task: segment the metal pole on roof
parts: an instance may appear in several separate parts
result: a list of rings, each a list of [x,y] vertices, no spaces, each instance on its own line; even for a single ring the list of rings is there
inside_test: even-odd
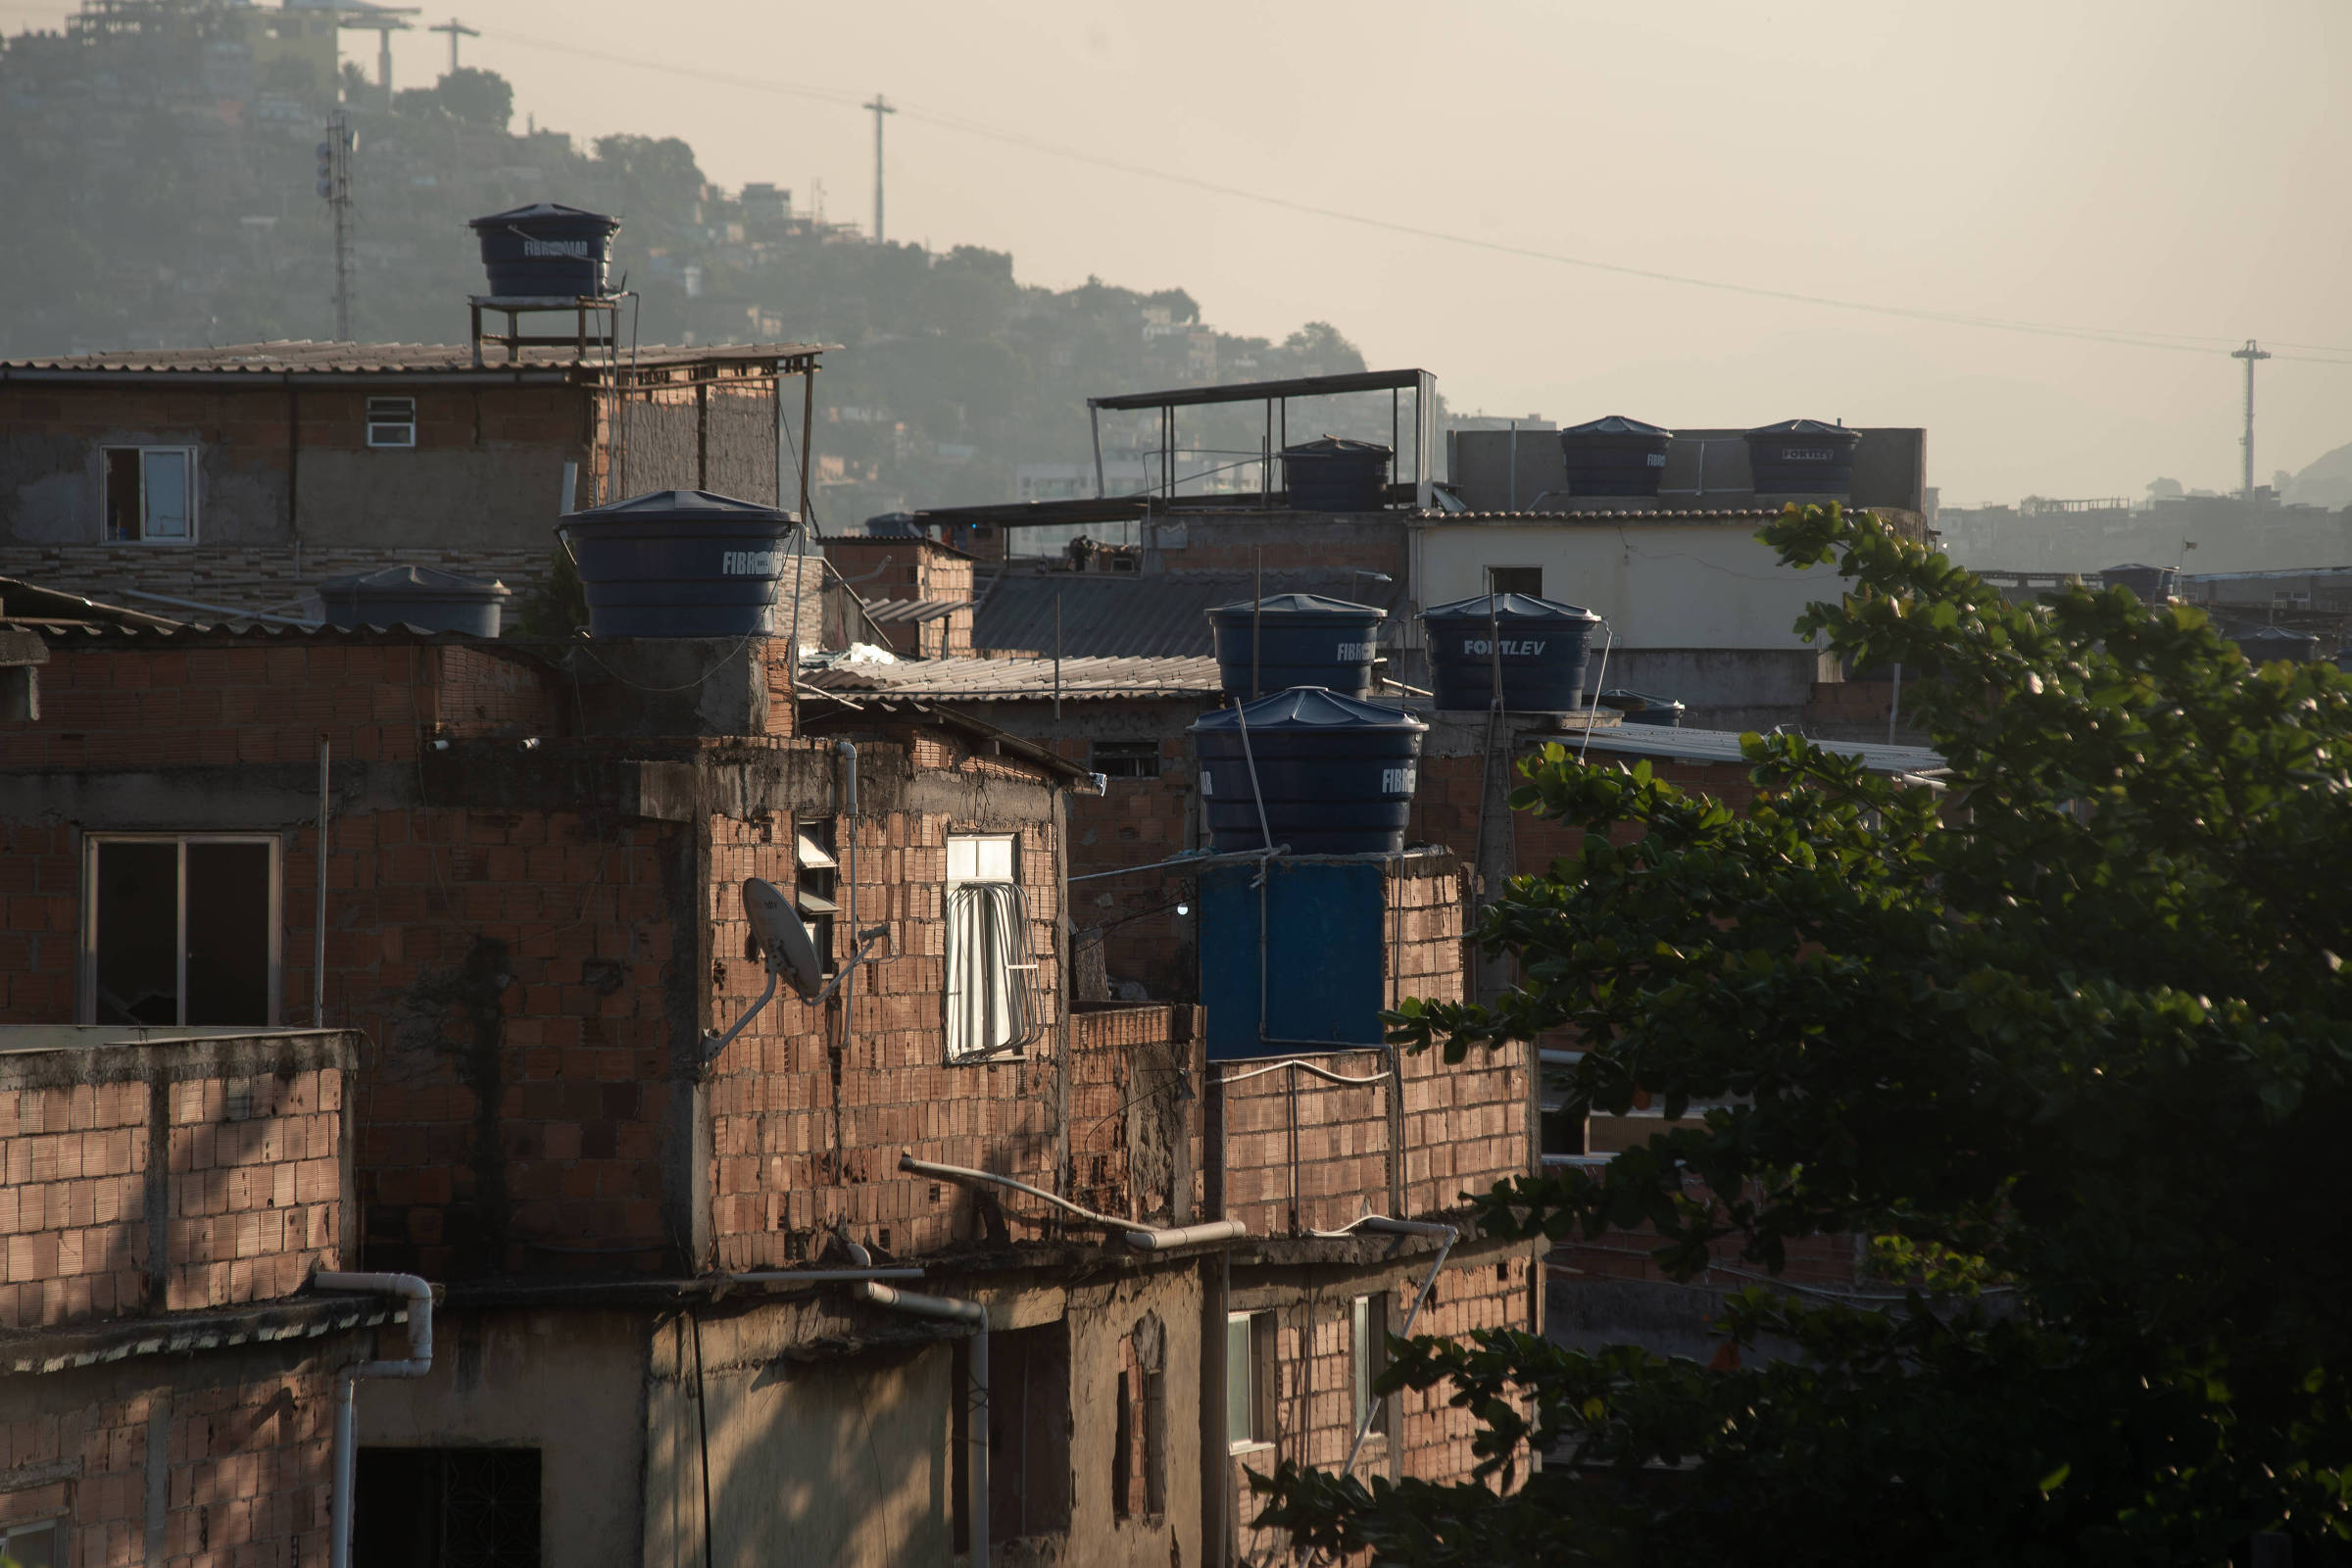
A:
[[[1062,639],[1061,591],[1056,586],[1054,597],[1054,713],[1058,740],[1061,715],[1061,680]]]
[[[1252,620],[1251,625],[1251,697],[1253,701],[1261,695],[1259,681],[1260,638],[1262,612],[1262,546],[1253,546]]]
[[[1104,498],[1106,492],[1100,427],[1100,410],[1095,400],[1090,398],[1088,402],[1095,466],[1098,487],[1097,499]]]
[[[314,981],[313,1027],[323,1028],[323,1003],[326,918],[327,861],[330,810],[330,743],[325,734],[320,733],[318,750],[318,808],[314,951]]]

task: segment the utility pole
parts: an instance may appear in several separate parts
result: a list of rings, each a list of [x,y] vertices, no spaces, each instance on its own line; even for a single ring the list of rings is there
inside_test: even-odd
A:
[[[2250,504],[2253,500],[2255,468],[2254,448],[2254,381],[2256,362],[2272,358],[2268,352],[2260,350],[2256,341],[2249,338],[2242,348],[2231,353],[2231,357],[2245,362],[2243,459],[2243,476],[2242,499]]]
[[[351,162],[358,138],[347,112],[337,109],[327,119],[327,139],[317,144],[318,172],[317,194],[328,203],[333,222],[335,340],[351,342]]]
[[[455,74],[460,69],[459,49],[461,36],[480,37],[480,31],[467,25],[453,16],[447,23],[431,25],[427,30],[448,33],[450,45],[450,74]]]
[[[875,116],[873,239],[878,246],[885,241],[884,209],[884,117],[898,111],[878,92],[872,101],[862,106]]]

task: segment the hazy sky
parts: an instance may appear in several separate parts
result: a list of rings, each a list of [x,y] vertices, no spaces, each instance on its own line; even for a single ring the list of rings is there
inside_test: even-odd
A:
[[[2250,335],[2278,351],[2259,377],[2258,476],[2352,440],[2352,10],[2341,0],[1979,0],[1945,3],[1310,3],[754,4],[741,0],[449,0],[483,32],[465,56],[513,79],[521,113],[583,137],[620,129],[687,137],[714,181],[774,180],[807,204],[821,179],[828,218],[870,220],[872,118],[856,105],[879,89],[905,110],[888,123],[890,235],[1010,250],[1024,281],[1187,287],[1219,328],[1277,336],[1311,318],[1333,320],[1379,366],[1427,366],[1457,409],[1573,421],[1616,411],[1669,425],[1744,425],[1797,415],[1929,428],[1930,478],[1950,502],[2134,493],[2159,473],[2217,489],[2237,483],[2240,368],[2226,351]],[[1298,203],[1487,243],[1785,293],[2178,343],[2150,348],[1923,320],[1629,276],[1309,215]],[[422,84],[447,64],[446,38],[421,32],[396,40],[395,84]],[[4,0],[12,29],[64,8]],[[1261,202],[1154,177],[1145,171],[1263,194]],[[345,52],[373,70],[373,37],[351,32]]]

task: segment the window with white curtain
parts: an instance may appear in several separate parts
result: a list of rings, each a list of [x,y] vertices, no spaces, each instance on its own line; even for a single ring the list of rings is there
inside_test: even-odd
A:
[[[974,1059],[1012,1052],[1032,1037],[1035,1011],[1030,981],[1036,965],[1028,958],[1026,905],[1014,871],[1017,861],[1014,835],[950,835],[947,847],[946,1019],[947,1056],[950,1061]]]

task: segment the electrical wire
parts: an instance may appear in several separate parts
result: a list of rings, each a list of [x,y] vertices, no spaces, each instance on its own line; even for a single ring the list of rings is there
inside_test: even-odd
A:
[[[1480,237],[1325,206],[1056,143],[956,115],[900,104],[895,109],[907,120],[1066,161],[1350,225],[1548,265],[1761,299],[1930,323],[2201,355],[2226,355],[2243,340],[2213,335],[2080,326],[1844,298],[1678,272]],[[484,29],[487,38],[699,81],[863,111],[859,94],[842,89],[737,74],[495,29]],[[2280,343],[2273,359],[2352,367],[2352,346]]]

